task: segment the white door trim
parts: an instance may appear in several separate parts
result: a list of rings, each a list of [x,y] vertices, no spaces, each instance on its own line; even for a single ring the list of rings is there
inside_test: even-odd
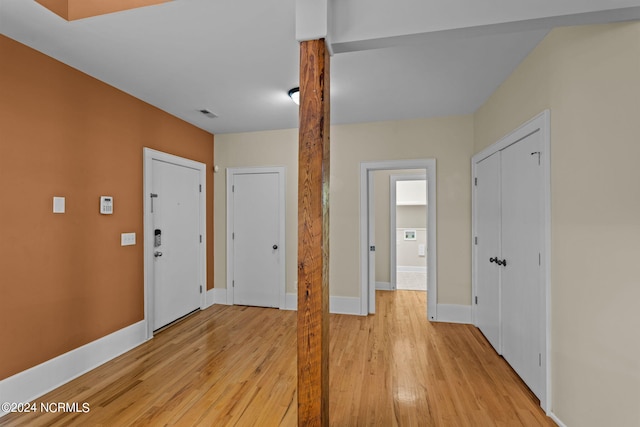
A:
[[[418,175],[390,175],[390,285],[392,290],[397,290],[397,255],[396,232],[397,225],[396,224],[397,201],[396,188],[396,182],[401,181],[427,180],[426,174],[422,174]]]
[[[436,159],[412,159],[410,160],[395,160],[372,162],[362,162],[360,166],[360,272],[361,288],[360,305],[361,315],[366,315],[375,312],[375,280],[370,280],[369,273],[369,226],[371,209],[369,209],[370,198],[369,192],[373,184],[369,177],[371,171],[380,170],[415,169],[425,169],[428,189],[427,200],[428,205],[427,210],[427,269],[429,289],[426,311],[428,320],[437,321],[437,281],[436,214]],[[373,289],[369,289],[372,282]]]
[[[207,268],[206,247],[206,164],[148,148],[143,148],[143,179],[144,239],[144,318],[146,323],[147,339],[153,337],[154,289],[154,277],[153,258],[154,246],[153,219],[151,213],[152,172],[152,161],[157,160],[194,169],[199,172],[199,182],[201,189],[199,200],[199,233],[202,237],[199,252],[199,281],[202,288],[200,299],[200,309],[206,308],[206,291],[207,281],[206,272]]]
[[[551,340],[550,328],[551,310],[551,296],[550,292],[551,278],[551,187],[550,148],[550,110],[545,110],[497,142],[473,156],[471,160],[472,174],[471,173],[472,198],[472,296],[477,295],[477,247],[474,241],[477,231],[476,206],[477,202],[474,181],[477,163],[495,153],[502,150],[536,132],[540,132],[541,138],[542,152],[540,158],[543,176],[541,204],[544,210],[542,216],[544,221],[541,251],[542,249],[541,260],[543,270],[541,287],[542,291],[541,304],[544,311],[541,318],[540,330],[545,332],[540,339],[542,357],[541,364],[543,372],[543,395],[540,400],[542,408],[549,414],[551,413]],[[476,306],[472,303],[473,322],[477,327],[476,312]]]
[[[286,246],[285,233],[286,199],[285,187],[286,179],[286,168],[283,166],[275,166],[273,167],[256,167],[234,168],[227,168],[226,173],[226,204],[227,208],[226,231],[226,244],[227,272],[226,276],[227,296],[227,305],[234,305],[233,278],[233,268],[234,266],[232,234],[234,226],[233,198],[232,187],[234,181],[233,177],[237,174],[249,174],[278,173],[279,191],[281,196],[279,202],[280,213],[279,224],[279,249],[281,253],[281,259],[285,262],[281,262],[280,269],[279,300],[279,309],[286,309]]]

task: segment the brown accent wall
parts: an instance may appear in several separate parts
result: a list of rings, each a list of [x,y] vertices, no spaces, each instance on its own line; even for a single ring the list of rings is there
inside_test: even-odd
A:
[[[213,288],[213,135],[0,34],[0,344],[0,380],[142,320],[144,316],[143,251],[143,146],[199,161],[207,165],[207,289]],[[99,215],[99,195],[114,196],[114,215]],[[66,214],[52,214],[52,196],[66,196]],[[120,247],[121,232],[136,232],[136,246]]]
[[[164,3],[171,0],[71,0],[35,0],[40,4],[65,19],[69,21],[132,9],[142,7]]]

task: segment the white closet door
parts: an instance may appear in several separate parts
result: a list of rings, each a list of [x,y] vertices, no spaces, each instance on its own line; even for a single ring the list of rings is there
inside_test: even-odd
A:
[[[495,260],[500,254],[500,153],[498,152],[476,164],[477,184],[475,188],[476,192],[476,222],[478,243],[477,248],[477,294],[476,321],[478,327],[498,353],[500,353],[500,312],[499,289],[499,267]]]
[[[541,170],[540,161],[541,137],[538,131],[501,151],[501,181],[502,257],[507,264],[501,267],[501,279],[502,353],[504,357],[537,396],[542,396],[541,361],[541,317],[542,313],[541,296],[542,287],[540,262],[541,238],[544,235],[541,204]]]
[[[279,307],[279,291],[282,278],[280,274],[281,270],[280,241],[280,215],[284,214],[280,209],[279,175],[276,171],[272,173],[251,173],[234,175],[233,206],[234,217],[233,240],[234,244],[233,249],[234,264],[233,269],[234,291],[233,298],[234,304],[267,307]]]

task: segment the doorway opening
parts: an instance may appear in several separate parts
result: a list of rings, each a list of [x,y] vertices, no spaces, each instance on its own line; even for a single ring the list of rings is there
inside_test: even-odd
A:
[[[427,291],[427,212],[427,183],[425,174],[413,174],[420,171],[407,171],[407,174],[398,174],[392,173],[390,177],[390,222],[389,229],[391,234],[390,239],[390,277],[391,289],[400,290],[406,290]]]
[[[375,229],[376,225],[375,210],[375,181],[374,172],[385,170],[403,171],[412,170],[426,179],[425,193],[426,205],[426,233],[425,254],[428,286],[429,284],[426,312],[428,320],[437,321],[437,287],[436,226],[436,159],[416,159],[414,160],[396,160],[361,163],[360,178],[360,239],[361,315],[374,314],[375,310],[376,270],[376,236]]]

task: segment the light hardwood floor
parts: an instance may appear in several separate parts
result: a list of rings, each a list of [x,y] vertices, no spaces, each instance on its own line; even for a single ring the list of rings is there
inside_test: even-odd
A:
[[[88,413],[11,414],[0,419],[1,426],[128,426],[132,425],[273,426],[295,426],[297,422],[296,395],[296,312],[250,307],[217,305],[196,314],[157,334],[154,339],[40,398],[38,402],[87,402],[91,408]],[[377,315],[366,317],[331,315],[330,380],[330,425],[335,426],[550,426],[556,425],[540,410],[536,399],[501,357],[496,354],[478,330],[474,326],[428,322],[425,315],[426,293],[418,291],[377,291]]]

